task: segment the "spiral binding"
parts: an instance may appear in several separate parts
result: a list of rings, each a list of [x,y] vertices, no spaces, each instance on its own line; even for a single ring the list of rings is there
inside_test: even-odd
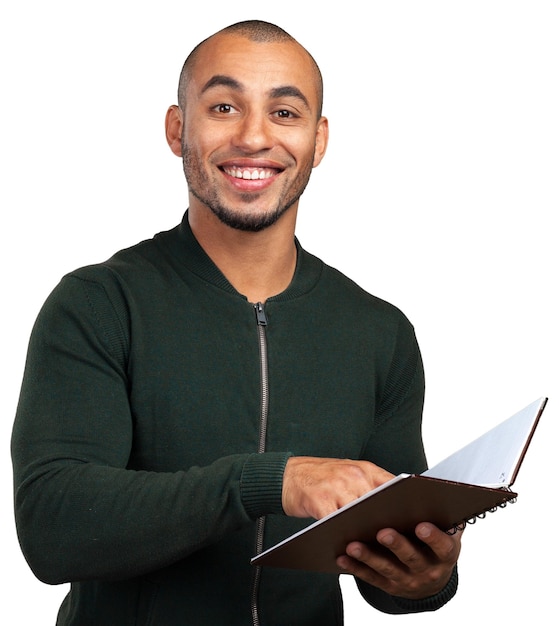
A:
[[[453,535],[460,531],[463,531],[467,525],[472,525],[476,523],[478,519],[484,519],[488,513],[492,513],[496,511],[500,508],[505,508],[509,504],[514,504],[517,500],[516,496],[512,498],[476,515],[475,516],[455,525],[454,527],[446,531],[448,535]],[[512,492],[511,488],[505,487],[502,488],[503,491]]]

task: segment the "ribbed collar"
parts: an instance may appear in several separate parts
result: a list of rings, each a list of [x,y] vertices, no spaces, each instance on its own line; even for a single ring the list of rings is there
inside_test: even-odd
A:
[[[186,211],[180,224],[177,228],[160,235],[159,239],[170,251],[175,259],[179,260],[182,267],[208,282],[230,293],[236,294],[242,297],[226,278],[199,244],[192,231],[188,219],[188,211]],[[289,286],[283,292],[272,297],[267,301],[285,301],[297,298],[311,291],[317,283],[321,275],[324,266],[322,261],[304,250],[296,237],[295,242],[297,253],[297,262],[294,276]]]

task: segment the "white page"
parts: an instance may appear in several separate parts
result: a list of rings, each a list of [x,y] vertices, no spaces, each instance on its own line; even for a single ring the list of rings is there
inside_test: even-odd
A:
[[[423,473],[426,476],[477,485],[494,487],[509,486],[512,482],[534,428],[545,405],[547,398],[540,398],[483,435]]]

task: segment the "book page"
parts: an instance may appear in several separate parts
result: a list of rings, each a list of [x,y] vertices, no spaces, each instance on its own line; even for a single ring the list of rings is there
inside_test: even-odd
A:
[[[532,435],[546,402],[546,398],[540,398],[469,444],[426,471],[421,475],[489,487],[508,486],[512,484]]]

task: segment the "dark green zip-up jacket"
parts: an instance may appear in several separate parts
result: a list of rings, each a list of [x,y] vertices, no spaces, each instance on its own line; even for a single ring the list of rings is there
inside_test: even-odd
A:
[[[398,309],[364,292],[352,282],[299,247],[295,277],[286,291],[268,300],[261,311],[235,291],[197,243],[185,218],[179,227],[117,254],[105,263],[77,270],[64,278],[45,303],[33,330],[12,441],[17,529],[24,554],[37,577],[48,583],[72,582],[71,591],[60,610],[58,625],[133,626],[339,625],[344,621],[337,576],[268,568],[254,569],[249,562],[258,540],[257,519],[265,516],[262,540],[264,549],[311,522],[287,517],[281,507],[282,474],[289,455],[368,459],[395,473],[422,471],[426,466],[420,431],[424,383],[421,361],[412,326]],[[430,599],[412,602],[390,597],[364,584],[359,587],[367,600],[385,612],[435,610],[455,594],[456,575],[444,591]]]

